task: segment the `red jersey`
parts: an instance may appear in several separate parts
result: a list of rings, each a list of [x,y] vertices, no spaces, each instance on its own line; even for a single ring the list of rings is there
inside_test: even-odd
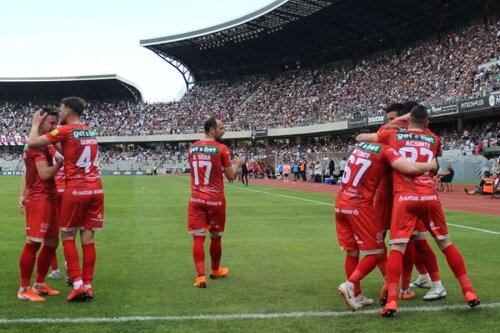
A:
[[[65,187],[65,176],[64,167],[61,167],[56,174],[54,178],[57,190],[63,190]],[[46,147],[48,147],[49,151],[52,156],[52,161],[53,165],[57,164],[59,160],[60,161],[64,159],[63,155],[52,145],[50,145]]]
[[[46,134],[46,136],[51,143],[61,142],[65,164],[66,186],[85,188],[102,188],[97,162],[98,152],[98,148],[95,131],[84,124],[72,124],[70,125],[64,125]]]
[[[45,181],[40,178],[36,165],[36,163],[44,161],[47,162],[48,166],[52,166],[52,158],[47,147],[43,147],[38,149],[27,148],[26,144],[23,156],[26,170],[25,172],[26,198],[33,198],[37,199],[42,198],[55,198],[55,183],[53,178]]]
[[[337,203],[351,204],[363,204],[372,205],[373,199],[380,182],[382,176],[387,168],[396,160],[401,157],[396,150],[388,146],[382,144],[361,142],[357,144],[354,150],[348,159],[342,178],[342,184],[339,193]]]
[[[429,162],[441,154],[441,147],[440,138],[429,131],[408,130],[404,131],[391,131],[378,132],[378,137],[380,142],[389,145],[398,151],[400,155],[414,162]],[[393,174],[394,192],[407,192],[425,194],[435,194],[435,185],[433,180],[433,176],[429,173],[413,176],[405,175],[393,170]]]
[[[192,197],[213,198],[217,198],[224,195],[223,168],[231,166],[231,161],[229,151],[226,145],[213,141],[199,140],[191,145],[188,152],[191,172],[191,193]]]
[[[409,122],[405,120],[398,120],[385,124],[381,125],[376,133],[378,134],[384,131],[407,131],[409,124]],[[392,174],[391,169],[388,169],[386,173],[385,173],[377,191],[380,192],[387,193],[386,196],[388,199],[389,195],[392,199],[393,193]],[[423,131],[427,134],[437,136],[430,130],[427,128]],[[440,152],[438,156],[440,156]]]

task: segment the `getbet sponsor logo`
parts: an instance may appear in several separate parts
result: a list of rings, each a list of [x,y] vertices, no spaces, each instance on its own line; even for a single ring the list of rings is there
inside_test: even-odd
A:
[[[379,153],[382,147],[379,145],[362,142],[358,144],[358,147],[366,151],[374,152],[375,153]]]
[[[82,138],[95,138],[96,135],[95,130],[87,130],[73,129],[72,132],[73,138],[77,139]]]
[[[191,154],[196,153],[214,154],[218,154],[219,152],[218,148],[217,147],[207,146],[193,146],[195,147],[191,147],[190,152]]]
[[[427,142],[433,144],[435,144],[435,140],[434,137],[426,135],[421,135],[409,133],[404,133],[398,132],[396,136],[396,139],[399,140],[418,140]]]

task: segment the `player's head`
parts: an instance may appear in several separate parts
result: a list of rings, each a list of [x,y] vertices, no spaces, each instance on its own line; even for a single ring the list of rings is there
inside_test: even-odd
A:
[[[484,171],[484,178],[489,178],[491,175],[490,171]]]
[[[409,123],[413,126],[417,128],[424,129],[427,125],[429,116],[427,111],[426,108],[420,105],[417,105],[411,109]]]
[[[204,124],[204,128],[206,136],[211,138],[221,143],[222,137],[224,135],[225,131],[224,123],[220,120],[215,118],[216,117],[210,117],[210,118],[206,120]]]
[[[42,114],[45,114],[46,116],[40,125],[39,130],[39,134],[42,135],[47,133],[57,128],[58,120],[58,112],[51,108],[45,107],[43,108],[42,109]]]
[[[410,113],[413,108],[419,105],[417,102],[413,101],[408,101],[404,103],[403,102],[400,112],[400,116]]]
[[[386,121],[389,122],[393,121],[396,117],[400,116],[401,110],[403,106],[403,104],[399,103],[392,103],[394,104],[390,104],[385,110],[386,114]]]
[[[66,124],[69,116],[80,118],[82,115],[86,106],[86,102],[82,98],[78,97],[67,97],[62,100],[60,106],[60,120],[61,124]]]

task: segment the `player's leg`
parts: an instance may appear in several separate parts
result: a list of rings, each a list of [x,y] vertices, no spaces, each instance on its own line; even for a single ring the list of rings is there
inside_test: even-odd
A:
[[[48,276],[50,280],[60,280],[61,278],[61,274],[58,263],[57,253],[55,253],[51,263],[51,271]],[[64,192],[64,188],[58,188],[56,195],[55,206],[56,204],[56,212],[57,228],[59,234],[60,224],[60,213],[62,200],[62,196]],[[67,278],[68,280],[68,275]]]
[[[401,288],[399,296],[400,300],[409,300],[415,298],[415,293],[410,289],[410,285],[412,273],[414,262],[414,251],[415,253],[414,244],[414,240],[410,239],[406,246],[406,249],[402,261],[402,269]]]
[[[209,214],[209,221],[211,221],[209,230],[211,242],[210,245],[211,269],[210,278],[214,279],[226,277],[230,272],[229,268],[225,267],[221,267],[220,263],[222,254],[222,236],[224,232],[225,225],[226,219],[226,213],[225,200],[221,199],[216,205],[210,206],[208,216]]]
[[[21,299],[33,301],[44,301],[45,299],[32,290],[30,286],[30,282],[36,261],[36,255],[41,245],[41,242],[34,242],[28,239],[27,238],[21,253],[19,261],[20,271],[20,285],[17,297]]]
[[[25,199],[26,240],[19,259],[20,273],[20,287],[17,296],[20,299],[39,302],[46,300],[37,294],[30,286],[31,277],[36,263],[37,253],[39,250],[45,236],[45,232],[42,232],[42,224],[45,222],[38,213],[43,211],[44,207],[44,202],[40,200]]]
[[[465,299],[468,303],[470,307],[474,307],[480,304],[481,301],[476,294],[470,282],[464,260],[460,252],[451,241],[448,236],[448,231],[445,219],[440,202],[433,202],[434,207],[431,211],[434,228],[431,228],[431,232],[437,243],[440,249],[445,256],[450,269],[452,270],[460,285]]]
[[[206,288],[205,267],[205,253],[204,246],[208,217],[207,209],[205,205],[200,203],[194,202],[191,199],[188,205],[188,233],[192,235],[192,256],[197,275],[195,282],[193,286],[199,288]]]
[[[55,252],[54,255],[50,265],[51,272],[48,274],[48,278],[52,280],[60,280],[61,278],[60,270],[58,264],[57,255]]]
[[[42,247],[37,259],[37,272],[35,282],[33,288],[38,294],[43,295],[56,296],[60,294],[59,290],[55,290],[48,286],[45,280],[45,278],[50,267],[53,257],[54,257],[59,240],[57,239],[58,233],[55,229],[55,233],[49,236],[50,238],[45,239]]]
[[[94,291],[92,285],[96,261],[95,232],[102,230],[104,222],[104,196],[98,189],[93,192],[99,192],[93,194],[88,205],[87,213],[84,218],[85,222],[84,229],[80,231],[81,244],[82,248],[82,279],[84,286],[86,299],[89,300],[93,299],[94,295]]]
[[[392,317],[396,313],[398,306],[398,288],[399,282],[402,272],[402,260],[406,249],[406,245],[412,235],[418,217],[414,213],[416,210],[415,203],[411,201],[406,201],[401,194],[396,194],[394,198],[394,204],[392,214],[392,221],[390,233],[390,240],[391,248],[387,262],[386,271],[387,302],[384,308],[380,314],[385,317]]]
[[[359,292],[355,289],[355,296],[357,300],[361,301],[363,305],[373,304],[373,300],[362,297],[360,284],[361,280],[374,270],[378,263],[384,255],[384,245],[383,234],[379,221],[374,221],[373,217],[375,213],[372,206],[367,207],[359,207],[354,211],[353,215],[348,216],[355,238],[359,252],[363,257],[357,264],[354,270],[348,275],[348,281],[359,288]]]
[[[72,290],[65,300],[70,301],[77,301],[84,300],[85,290],[83,285],[82,274],[76,242],[75,238],[79,230],[83,230],[85,224],[83,219],[86,215],[87,201],[89,196],[79,196],[77,188],[67,188],[63,195],[60,220],[61,226],[61,235],[65,259],[69,276],[73,283]]]
[[[424,288],[429,289],[431,286],[431,279],[429,274],[429,269],[436,273],[431,261],[436,259],[434,252],[430,248],[425,236],[418,234],[415,239],[415,252],[414,261],[415,267],[418,272],[418,278],[411,283],[409,287],[418,288]],[[426,262],[429,262],[429,268],[428,270],[427,267]],[[437,260],[436,262],[436,268],[437,266]]]
[[[356,293],[361,294],[360,286],[358,281],[357,285],[347,280],[355,270],[359,261],[359,250],[355,238],[354,232],[349,220],[349,215],[342,212],[342,208],[349,209],[346,207],[335,206],[335,222],[337,238],[341,249],[346,251],[346,255],[344,264],[344,268],[346,277],[346,281],[339,285],[338,290],[339,294],[344,300],[348,307],[353,310],[358,310],[363,306],[355,299]]]
[[[44,221],[48,221],[48,226],[41,231],[45,233],[42,247],[37,259],[37,272],[34,286],[33,288],[37,293],[45,295],[55,296],[60,294],[60,292],[51,288],[45,283],[45,279],[55,254],[59,239],[58,240],[59,226],[57,221],[55,201],[46,201],[44,208],[37,213],[42,219]]]

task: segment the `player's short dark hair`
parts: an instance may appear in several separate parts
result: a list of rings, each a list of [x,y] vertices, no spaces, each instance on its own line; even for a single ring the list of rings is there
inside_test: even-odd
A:
[[[412,122],[416,124],[423,124],[428,120],[429,116],[427,111],[426,108],[420,105],[417,105],[411,109],[410,115],[411,117],[411,122]]]
[[[402,103],[393,103],[389,105],[385,110],[386,113],[394,112],[398,112],[398,114],[400,114],[402,109],[403,105]]]
[[[64,104],[64,106],[70,109],[74,112],[79,116],[81,116],[86,106],[86,104],[85,100],[79,97],[67,97],[63,99],[62,98],[61,104]]]
[[[408,101],[404,103],[403,104],[400,112],[400,116],[410,113],[413,108],[419,105],[417,102],[413,101]]]
[[[486,171],[488,170],[484,171],[484,177],[487,178],[491,176],[491,175],[490,171]]]
[[[46,114],[48,116],[56,116],[54,117],[58,118],[58,113],[54,108],[50,107],[42,107],[42,114]]]
[[[210,117],[204,122],[204,126],[205,134],[208,134],[212,128],[216,129],[217,127],[217,122],[215,117]]]

